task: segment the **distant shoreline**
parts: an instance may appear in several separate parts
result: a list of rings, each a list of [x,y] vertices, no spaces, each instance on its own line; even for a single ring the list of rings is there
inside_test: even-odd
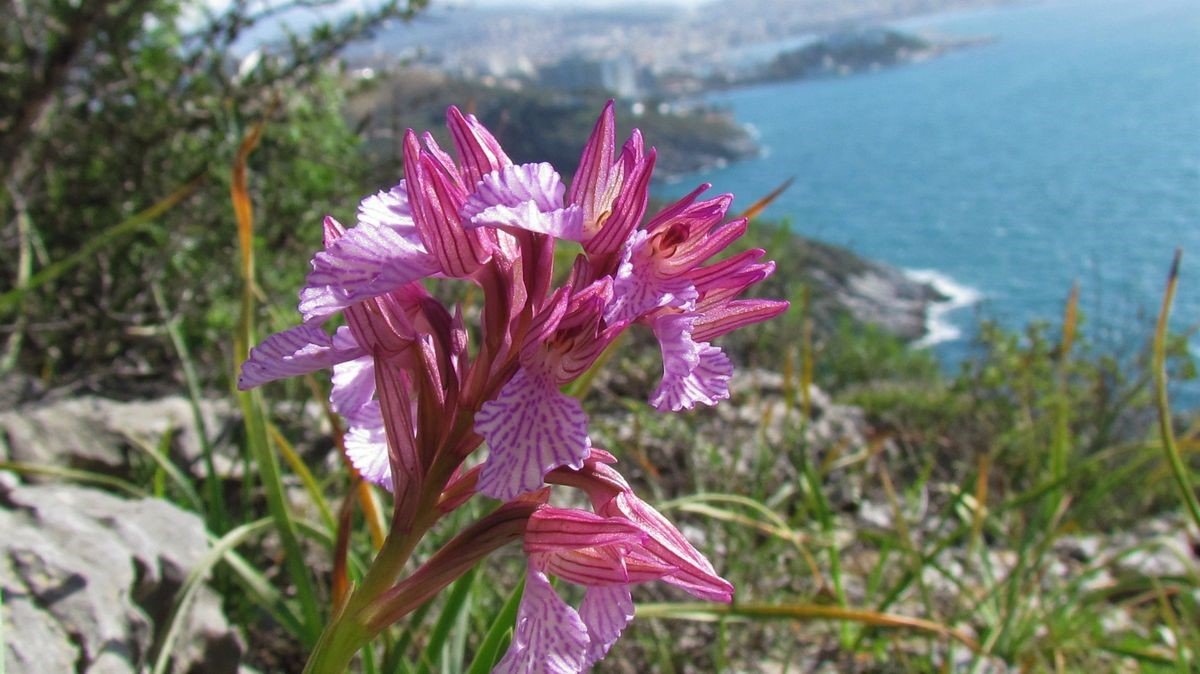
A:
[[[898,30],[885,26],[871,26],[857,29],[814,36],[811,42],[798,48],[780,50],[768,61],[726,73],[704,76],[675,75],[666,89],[654,91],[652,95],[675,99],[699,99],[708,94],[764,85],[799,81],[845,77],[922,63],[959,50],[991,44],[998,39],[994,36],[962,37],[932,37]]]

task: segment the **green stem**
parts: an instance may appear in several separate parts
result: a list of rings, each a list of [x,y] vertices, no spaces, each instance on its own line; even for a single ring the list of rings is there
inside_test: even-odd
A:
[[[391,588],[424,534],[436,520],[436,508],[427,496],[417,511],[425,514],[410,526],[401,526],[394,521],[380,550],[359,586],[352,591],[343,609],[327,624],[311,654],[304,670],[305,674],[339,674],[346,671],[355,654],[375,635],[367,626],[363,613],[373,600]]]
[[[347,619],[351,614],[344,613],[325,628],[303,671],[307,674],[338,674],[347,670],[354,655],[371,638],[365,627],[361,623]]]
[[[412,528],[413,533],[398,539],[389,538],[360,587],[352,594],[345,607],[325,629],[304,671],[308,674],[339,674],[347,669],[356,652],[376,635],[423,605],[450,584],[460,578],[493,551],[522,537],[528,520],[540,504],[535,500],[506,503],[460,532],[403,581],[394,583],[396,576],[418,541],[437,519],[437,509],[427,498],[419,512],[424,513]]]
[[[248,443],[253,461],[258,470],[269,512],[274,522],[284,548],[284,562],[290,578],[295,585],[303,616],[304,632],[302,636],[307,643],[315,638],[319,622],[319,606],[308,568],[304,560],[303,550],[300,546],[295,524],[287,504],[277,459],[268,444],[261,403],[255,392],[242,392],[238,394],[245,421]]]

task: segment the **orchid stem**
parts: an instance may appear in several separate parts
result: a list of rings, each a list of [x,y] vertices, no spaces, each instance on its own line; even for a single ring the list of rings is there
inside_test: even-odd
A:
[[[361,584],[351,592],[343,610],[332,618],[323,631],[304,669],[305,674],[339,674],[346,671],[355,654],[376,634],[365,623],[363,612],[375,598],[387,591],[394,583],[418,544],[434,521],[425,516],[407,527],[393,525]],[[436,512],[436,507],[428,506],[418,510],[425,513]]]

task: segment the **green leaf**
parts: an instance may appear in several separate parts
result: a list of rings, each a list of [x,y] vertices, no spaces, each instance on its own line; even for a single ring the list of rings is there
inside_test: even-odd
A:
[[[496,617],[484,638],[466,674],[487,674],[502,657],[502,652],[507,646],[515,625],[517,612],[524,588],[524,578],[522,578]]]

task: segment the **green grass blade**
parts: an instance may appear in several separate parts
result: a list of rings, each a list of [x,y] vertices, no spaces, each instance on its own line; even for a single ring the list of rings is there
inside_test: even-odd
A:
[[[258,471],[266,499],[269,512],[284,549],[284,563],[289,577],[296,588],[303,618],[303,632],[298,635],[307,647],[314,645],[318,639],[321,627],[319,603],[298,537],[296,524],[287,504],[277,458],[270,448],[258,392],[240,392],[238,396],[243,411],[250,454]]]
[[[167,629],[163,634],[157,649],[152,674],[165,674],[168,670],[175,643],[179,636],[183,623],[183,619],[203,584],[204,579],[221,560],[225,554],[252,537],[268,530],[272,522],[268,517],[239,526],[232,530],[217,541],[206,553],[193,568],[182,585],[167,622]]]
[[[234,580],[247,592],[249,596],[286,630],[295,636],[302,632],[301,622],[289,607],[282,592],[273,586],[268,579],[249,562],[235,551],[231,550],[224,553],[223,560],[234,573]],[[215,544],[218,538],[210,535],[210,544]]]
[[[523,577],[497,615],[484,638],[470,666],[467,670],[467,674],[488,674],[502,656],[502,651],[507,647],[510,636],[516,621],[517,612],[523,592],[525,582]]]
[[[468,645],[474,631],[473,625],[481,627],[478,617],[474,615],[476,601],[479,595],[474,590],[467,598],[466,608],[459,611],[450,639],[443,650],[444,656],[441,665],[442,674],[459,674],[465,669]],[[478,583],[472,587],[478,590]]]
[[[443,649],[451,630],[458,621],[460,613],[469,609],[470,596],[477,574],[477,567],[474,567],[457,580],[451,587],[440,615],[431,632],[418,664],[417,674],[431,674],[433,663],[442,662]]]
[[[178,316],[172,316],[160,287],[158,283],[152,283],[151,289],[169,338],[179,360],[187,388],[189,405],[198,438],[205,470],[204,487],[206,501],[204,511],[210,530],[221,531],[228,529],[228,518],[224,501],[221,477],[215,467],[213,449],[200,405],[202,391],[191,354],[179,325],[180,321]]]
[[[191,509],[203,517],[206,511],[205,504],[193,487],[190,476],[185,475],[162,451],[160,447],[152,446],[144,440],[130,433],[124,433],[123,437],[134,447],[142,452],[156,464],[156,469],[167,476],[184,497]]]
[[[376,654],[375,649],[369,644],[360,650],[362,661],[362,670],[363,674],[379,674],[379,668],[376,659]]]
[[[0,461],[0,470],[14,472],[19,474],[58,478],[82,484],[91,484],[110,488],[137,498],[153,498],[151,494],[124,480],[95,472],[75,469],[52,465],[32,464],[20,462]]]
[[[152,492],[155,498],[166,499],[166,482],[167,472],[161,465],[157,465],[152,478]],[[163,433],[156,448],[156,454],[165,459],[169,456],[169,452],[171,441],[171,430],[169,429]]]
[[[330,533],[336,532],[337,525],[329,505],[312,473],[304,463],[292,445],[272,423],[268,422],[267,426],[269,434],[290,468],[298,476],[316,507],[323,523]]]
[[[408,617],[407,626],[393,645],[388,645],[387,656],[383,664],[383,670],[389,674],[410,674],[414,671],[404,657],[411,645],[414,637],[420,626],[424,624],[425,619],[432,607],[432,600],[422,605]]]
[[[1144,665],[1164,667],[1177,664],[1175,658],[1170,654],[1159,649],[1152,649],[1148,647],[1141,647],[1101,644],[1097,646],[1102,650],[1124,657],[1131,658]]]
[[[1175,254],[1156,327],[1153,345],[1153,368],[1155,384],[1155,401],[1158,412],[1163,448],[1182,499],[1196,527],[1197,532],[1200,532],[1200,502],[1197,498],[1196,491],[1191,482],[1188,469],[1181,459],[1175,438],[1167,389],[1166,354],[1166,346],[1168,323],[1177,285],[1182,253],[1180,249]]]
[[[805,461],[802,467],[802,476],[806,480],[810,493],[810,501],[828,543],[826,549],[829,565],[829,574],[834,594],[839,605],[845,607],[848,602],[842,579],[840,553],[834,534],[835,526],[831,509],[823,491],[821,482],[811,461]],[[848,646],[853,640],[850,623],[842,622],[840,630],[841,643]]]

